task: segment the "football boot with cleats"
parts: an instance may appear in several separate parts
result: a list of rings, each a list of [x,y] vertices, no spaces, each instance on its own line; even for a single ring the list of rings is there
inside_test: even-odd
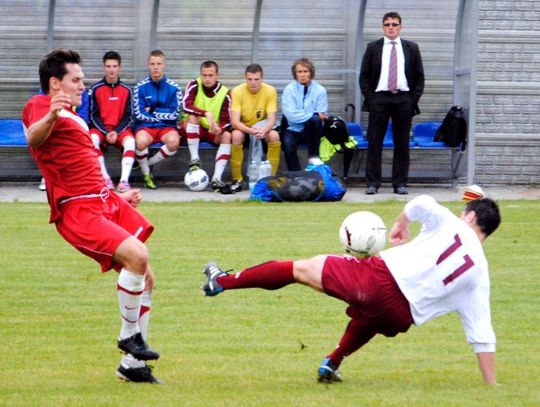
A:
[[[342,382],[343,378],[341,374],[337,368],[331,362],[329,358],[325,358],[321,364],[318,369],[318,382],[327,383]]]
[[[207,279],[206,283],[201,287],[202,290],[206,296],[215,296],[220,293],[224,290],[216,281],[218,277],[225,276],[229,273],[223,271],[219,268],[215,262],[210,262],[204,267],[203,274],[206,274]]]
[[[122,340],[118,340],[118,347],[122,352],[131,354],[137,359],[145,361],[148,360],[155,360],[160,357],[159,353],[155,351],[151,348],[147,344],[142,337],[140,332]]]
[[[159,384],[164,383],[161,381],[152,374],[153,367],[147,365],[136,368],[125,368],[124,366],[120,365],[117,370],[116,374],[119,379],[130,382],[146,383]]]

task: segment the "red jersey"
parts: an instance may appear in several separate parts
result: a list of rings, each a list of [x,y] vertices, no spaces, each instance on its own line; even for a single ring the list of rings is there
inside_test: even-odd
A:
[[[63,109],[52,128],[49,136],[44,143],[37,147],[30,147],[30,151],[46,181],[47,187],[47,196],[51,210],[50,220],[51,224],[61,217],[61,209],[60,202],[66,199],[86,195],[98,195],[107,190],[105,184],[97,158],[97,153],[93,145],[86,122],[79,116],[71,110]],[[47,115],[50,110],[50,97],[46,95],[35,95],[27,102],[22,113],[22,117],[25,133],[30,126]]]
[[[89,117],[91,126],[96,128],[105,135],[111,131],[115,131],[120,134],[131,126],[132,122],[132,93],[130,88],[120,81],[116,83],[112,84],[107,83],[104,78],[93,86],[90,91],[90,112]]]

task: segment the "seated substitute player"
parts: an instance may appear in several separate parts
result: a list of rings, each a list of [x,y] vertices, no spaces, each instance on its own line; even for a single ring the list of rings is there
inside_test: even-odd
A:
[[[182,91],[180,86],[166,77],[165,72],[166,65],[165,54],[160,50],[154,50],[149,54],[148,61],[149,77],[138,83],[135,88],[133,95],[133,108],[135,121],[133,130],[136,138],[136,156],[144,178],[145,186],[150,189],[156,189],[149,167],[172,156],[176,153],[180,143],[180,137],[177,126],[181,111]],[[164,143],[157,152],[150,158],[148,148],[152,143]]]
[[[251,135],[259,140],[266,140],[268,147],[267,157],[271,164],[272,170],[272,176],[276,174],[279,165],[281,145],[278,132],[273,129],[276,123],[277,101],[277,93],[275,88],[263,82],[263,68],[258,64],[249,64],[245,70],[245,83],[238,85],[232,90],[231,122],[234,129],[232,133],[231,169],[233,181],[231,188],[234,193],[242,190],[242,163],[244,158],[243,145],[246,135]]]
[[[32,97],[25,105],[22,116],[26,136],[30,150],[47,182],[47,195],[51,211],[50,222],[54,223],[59,234],[79,251],[97,261],[104,272],[113,268],[119,271],[117,289],[121,318],[121,328],[117,346],[125,354],[116,373],[121,379],[137,382],[159,383],[145,361],[159,359],[159,354],[148,346],[146,340],[151,302],[151,293],[154,283],[154,275],[148,260],[148,250],[145,243],[155,227],[135,208],[142,197],[137,189],[131,189],[120,195],[107,189],[98,163],[96,151],[91,141],[87,124],[70,107],[80,105],[84,85],[79,53],[71,50],[59,49],[51,52],[40,62],[39,71],[40,83],[45,94]]]
[[[108,188],[114,190],[114,185],[107,170],[102,150],[106,150],[108,145],[115,145],[122,149],[121,170],[121,176],[117,188],[119,192],[124,192],[130,189],[129,179],[134,161],[135,155],[135,139],[131,131],[132,117],[132,90],[120,80],[121,60],[120,54],[115,51],[107,51],[102,58],[105,77],[92,86],[90,92],[90,133],[96,150],[103,175]]]
[[[183,114],[180,126],[182,132],[186,135],[188,148],[190,155],[189,171],[202,167],[199,155],[199,144],[202,139],[219,146],[216,154],[214,174],[211,181],[212,189],[217,192],[230,193],[230,187],[221,180],[231,153],[231,128],[229,110],[231,100],[229,91],[219,80],[219,68],[217,63],[213,61],[204,61],[200,67],[200,76],[187,84],[183,101]]]
[[[299,171],[301,168],[297,152],[298,145],[302,143],[307,144],[308,156],[308,166],[315,166],[324,164],[319,156],[319,148],[323,130],[323,121],[327,118],[328,100],[326,89],[313,79],[315,75],[315,66],[308,58],[302,58],[294,61],[291,69],[294,80],[284,88],[281,99],[283,117],[287,120],[282,122],[281,139],[285,159],[288,171]]]
[[[407,203],[389,233],[389,239],[396,247],[382,251],[379,256],[360,258],[344,255],[320,255],[307,260],[291,261],[273,261],[254,266],[235,274],[228,274],[220,270],[215,263],[209,263],[204,269],[208,281],[202,288],[207,296],[213,296],[225,290],[255,287],[274,290],[293,283],[303,284],[348,303],[347,314],[351,318],[337,347],[323,361],[318,370],[319,382],[342,381],[338,369],[343,359],[359,349],[378,333],[391,337],[407,331],[412,324],[419,325],[438,316],[455,311],[460,317],[468,342],[473,344],[484,381],[489,384],[496,384],[494,356],[496,340],[491,324],[490,299],[490,286],[487,261],[482,248],[483,241],[498,228],[501,220],[497,204],[487,197],[468,202],[459,218],[440,205],[430,196],[422,195]],[[408,243],[408,224],[418,220],[423,226],[418,236]]]

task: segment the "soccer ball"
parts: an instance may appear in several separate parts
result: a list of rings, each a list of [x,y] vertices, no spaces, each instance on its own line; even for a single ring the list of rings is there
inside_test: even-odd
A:
[[[184,181],[185,185],[192,191],[203,191],[207,186],[209,182],[209,178],[206,172],[202,169],[198,169],[189,171],[185,174]]]
[[[386,228],[384,223],[378,215],[368,211],[359,211],[351,214],[344,220],[340,228],[339,234],[340,240],[344,247],[346,252],[355,256],[360,257],[372,256],[377,254],[384,248],[386,241]]]

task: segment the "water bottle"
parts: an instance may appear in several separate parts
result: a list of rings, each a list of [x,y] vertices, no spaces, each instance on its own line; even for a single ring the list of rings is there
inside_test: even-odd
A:
[[[272,170],[272,168],[270,162],[267,160],[262,162],[260,167],[259,170],[259,179],[261,179],[266,177],[271,176]]]
[[[251,191],[259,178],[259,166],[255,160],[252,160],[248,168],[248,174],[249,188]]]

